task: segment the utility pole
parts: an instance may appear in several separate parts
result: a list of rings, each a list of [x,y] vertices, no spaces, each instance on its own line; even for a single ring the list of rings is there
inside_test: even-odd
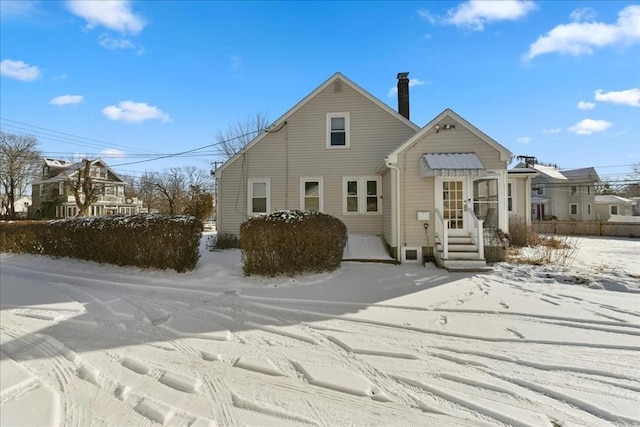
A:
[[[224,163],[221,161],[216,161],[218,160],[211,162],[212,166],[211,175],[213,179],[213,189],[214,211],[215,214],[217,219],[217,200],[218,202],[217,195],[218,189],[217,180],[215,174],[219,165],[221,165]]]

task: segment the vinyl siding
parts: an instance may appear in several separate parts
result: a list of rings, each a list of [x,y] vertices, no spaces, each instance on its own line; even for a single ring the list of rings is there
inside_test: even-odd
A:
[[[393,241],[392,237],[393,233],[392,211],[393,207],[392,198],[392,171],[388,168],[384,173],[382,179],[382,202],[383,224],[383,236],[388,245],[392,245]]]
[[[221,232],[238,233],[240,224],[247,218],[246,189],[248,179],[271,178],[271,210],[300,209],[300,177],[324,177],[324,212],[339,218],[346,224],[349,233],[383,235],[383,215],[343,215],[343,177],[377,176],[376,172],[386,155],[416,132],[408,124],[391,115],[343,82],[341,92],[335,92],[332,83],[287,118],[286,124],[278,131],[267,135],[221,172],[219,183],[218,227]],[[348,112],[350,116],[350,148],[326,149],[326,113]]]
[[[432,131],[398,155],[398,164],[402,172],[401,183],[402,192],[401,197],[401,208],[403,225],[401,238],[400,242],[402,246],[433,246],[435,230],[435,197],[434,192],[435,178],[420,177],[420,164],[422,155],[429,153],[475,153],[481,161],[486,169],[493,170],[505,170],[507,164],[500,160],[500,152],[483,141],[459,124],[455,123],[457,128],[450,130]],[[417,221],[417,211],[430,211],[431,218],[428,231],[428,244],[423,221]]]

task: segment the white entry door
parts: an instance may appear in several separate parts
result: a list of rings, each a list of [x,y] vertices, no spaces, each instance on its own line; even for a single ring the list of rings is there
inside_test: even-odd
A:
[[[436,208],[440,210],[445,221],[449,220],[449,235],[456,236],[468,235],[468,225],[465,216],[465,202],[468,198],[468,179],[465,177],[457,177],[453,178],[436,178]]]

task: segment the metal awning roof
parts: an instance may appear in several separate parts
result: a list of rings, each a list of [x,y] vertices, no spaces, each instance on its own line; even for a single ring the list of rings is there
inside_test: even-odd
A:
[[[441,176],[486,176],[487,172],[484,166],[475,153],[429,153],[424,155],[421,160],[420,173],[422,177]]]

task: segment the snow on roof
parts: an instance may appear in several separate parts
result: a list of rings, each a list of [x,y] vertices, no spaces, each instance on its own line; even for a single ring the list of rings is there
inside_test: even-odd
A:
[[[595,203],[598,204],[631,204],[632,200],[624,198],[619,196],[613,195],[596,195],[595,198]]]
[[[532,166],[536,170],[554,179],[565,180],[567,179],[558,169],[552,166],[540,165],[541,164],[536,164]]]
[[[45,158],[43,159],[46,165],[52,167],[63,167],[68,166],[72,163],[64,160],[56,159]]]

